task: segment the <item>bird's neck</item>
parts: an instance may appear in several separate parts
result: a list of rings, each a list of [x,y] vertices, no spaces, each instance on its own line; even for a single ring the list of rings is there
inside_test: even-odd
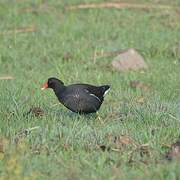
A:
[[[65,89],[66,87],[64,85],[60,84],[61,85],[57,84],[56,85],[53,89],[54,92],[58,98],[60,98],[62,94],[62,93]]]

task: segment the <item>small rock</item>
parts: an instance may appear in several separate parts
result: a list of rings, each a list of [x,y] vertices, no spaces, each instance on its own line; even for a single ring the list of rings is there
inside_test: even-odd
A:
[[[133,80],[135,81],[130,81],[130,87],[134,88],[135,89],[141,89],[145,91],[148,91],[150,89],[150,85],[149,85],[137,80]]]
[[[178,159],[180,159],[180,141],[176,141],[178,142],[172,144],[170,148],[170,149],[166,155],[166,158],[169,160],[171,160],[175,158]]]
[[[63,56],[63,60],[66,61],[68,61],[73,58],[73,56],[70,52],[66,52]]]
[[[132,49],[129,49],[121,53],[116,57],[114,59],[112,62],[113,67],[118,70],[123,72],[131,70],[136,70],[147,69],[148,67],[142,56],[134,49],[130,48]]]
[[[27,115],[31,114],[36,116],[37,117],[43,116],[44,114],[44,110],[39,107],[34,107],[30,108],[30,110],[25,114]]]

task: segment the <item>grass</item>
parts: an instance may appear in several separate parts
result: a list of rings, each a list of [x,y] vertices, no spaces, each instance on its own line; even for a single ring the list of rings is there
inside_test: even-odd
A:
[[[1,19],[0,32],[0,76],[9,75],[14,76],[14,80],[0,81],[0,127],[1,143],[4,147],[0,155],[0,179],[106,179],[178,179],[180,175],[178,161],[167,162],[163,157],[167,150],[163,145],[169,145],[176,141],[180,138],[179,126],[180,122],[180,97],[179,88],[180,80],[179,76],[180,68],[180,52],[174,53],[174,48],[180,40],[180,18],[178,10],[150,10],[124,9],[120,10],[112,9],[92,9],[86,10],[64,11],[64,6],[88,1],[48,1],[8,1],[0,0],[0,15]],[[56,76],[68,84],[79,82],[85,82],[99,85],[104,84],[111,84],[111,90],[107,96],[99,112],[100,120],[94,115],[82,116],[70,112],[61,105],[56,105],[58,101],[51,90],[41,92],[40,88],[49,76]],[[111,65],[112,57],[104,57],[93,60],[94,53],[103,51],[109,52],[132,47],[138,49],[150,66],[149,70],[142,72],[135,72],[121,73],[112,69]],[[130,144],[123,146],[117,152],[112,150],[102,151],[98,146],[103,144],[106,148],[112,144],[108,140],[108,135],[115,136],[127,135],[139,144],[147,144],[151,155],[140,156],[140,152],[135,150],[132,163],[129,159],[134,147]],[[138,80],[151,85],[150,91],[135,90],[131,88],[129,84],[133,80]],[[15,136],[22,130],[37,126],[41,127],[33,131],[29,136],[22,138],[18,144],[14,143]],[[42,108],[46,114],[42,117],[28,116],[23,115],[33,106]],[[15,29],[35,26],[37,31],[29,33],[12,33]],[[37,11],[29,12],[22,11],[26,8],[35,8]],[[68,61],[63,58],[66,53],[71,53],[71,57]],[[175,0],[172,4],[178,7],[180,0]],[[157,3],[157,1],[144,1],[140,3]],[[143,97],[143,101],[139,104],[139,100]],[[95,0],[90,2],[103,2]]]

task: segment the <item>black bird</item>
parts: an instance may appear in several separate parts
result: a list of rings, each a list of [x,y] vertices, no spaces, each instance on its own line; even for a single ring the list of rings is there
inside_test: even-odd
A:
[[[111,86],[107,85],[99,86],[95,86],[87,84],[74,84],[66,86],[64,84],[62,81],[56,78],[52,77],[53,78],[49,78],[47,82],[43,85],[42,90],[48,88],[52,88],[54,92],[61,104],[63,104],[65,107],[74,112],[82,114],[94,113],[99,110],[100,107],[104,99],[105,94],[107,93]]]

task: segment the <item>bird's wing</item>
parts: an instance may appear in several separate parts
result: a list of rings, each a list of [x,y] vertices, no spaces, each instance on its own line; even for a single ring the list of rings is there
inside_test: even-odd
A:
[[[65,96],[65,100],[63,102],[64,106],[65,106],[69,109],[76,112],[85,111],[93,111],[99,109],[100,105],[102,102],[97,96],[89,92],[88,90],[84,89],[84,90],[79,92],[77,91],[72,94],[69,94]]]
[[[96,94],[92,93],[87,89],[85,89],[85,91],[87,94],[88,95],[93,97],[97,99],[95,100],[99,100],[97,101],[101,102],[101,100]]]

